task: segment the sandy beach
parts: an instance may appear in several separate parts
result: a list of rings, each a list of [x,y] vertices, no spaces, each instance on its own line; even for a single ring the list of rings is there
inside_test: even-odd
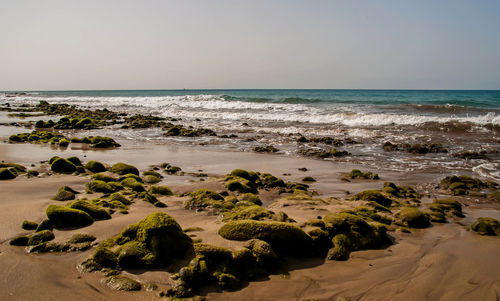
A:
[[[95,160],[111,165],[121,161],[133,164],[142,172],[162,162],[170,162],[182,168],[184,175],[166,175],[158,185],[168,185],[175,195],[159,197],[169,207],[157,208],[146,202],[135,201],[126,215],[117,213],[109,220],[96,221],[92,225],[76,230],[54,229],[55,242],[65,242],[76,232],[92,234],[99,242],[117,234],[128,225],[135,223],[153,212],[164,212],[173,217],[182,228],[199,227],[204,230],[193,233],[192,237],[205,243],[235,250],[242,247],[245,243],[223,239],[216,231],[224,224],[219,216],[210,211],[185,210],[184,203],[189,197],[183,195],[201,188],[222,192],[225,188],[222,176],[237,168],[270,173],[281,177],[286,181],[299,182],[306,174],[317,181],[309,185],[317,196],[328,201],[322,203],[284,202],[279,195],[271,191],[260,193],[264,207],[283,211],[300,224],[330,212],[336,212],[355,207],[356,202],[344,200],[364,190],[381,188],[383,181],[347,181],[340,179],[343,173],[364,166],[348,163],[338,163],[300,157],[232,151],[213,151],[194,146],[167,145],[155,143],[139,144],[118,140],[122,148],[110,150],[92,150],[75,143],[66,149],[40,144],[0,143],[1,159],[6,162],[13,162],[40,170],[40,176],[32,178],[20,176],[13,180],[1,181],[0,229],[1,300],[51,300],[69,297],[73,300],[158,300],[158,292],[173,285],[172,270],[124,270],[122,274],[141,283],[155,283],[159,288],[153,291],[125,292],[113,290],[103,283],[103,275],[83,272],[77,266],[94,252],[95,246],[86,251],[76,252],[29,254],[24,247],[9,246],[11,238],[30,233],[20,228],[22,220],[40,221],[44,219],[47,205],[62,203],[51,199],[62,185],[83,193],[90,174],[70,175],[51,173],[46,160],[53,156],[76,156],[85,161]],[[353,252],[348,261],[333,261],[322,258],[301,259],[289,257],[285,262],[282,273],[262,277],[255,281],[246,282],[240,290],[228,291],[207,287],[197,293],[209,300],[496,300],[500,292],[500,282],[498,254],[500,247],[499,238],[477,235],[467,229],[479,216],[500,217],[499,204],[464,196],[462,201],[465,218],[405,233],[396,228],[389,232],[393,244],[378,250],[365,250]],[[421,202],[426,203],[437,197],[449,197],[432,188],[446,175],[444,171],[409,173],[370,169],[382,179],[416,187],[424,196]],[[5,142],[14,131],[12,127],[3,126],[0,137]],[[78,197],[93,198],[100,195],[82,193]],[[196,173],[205,173],[201,182]],[[298,171],[305,167],[308,171]]]

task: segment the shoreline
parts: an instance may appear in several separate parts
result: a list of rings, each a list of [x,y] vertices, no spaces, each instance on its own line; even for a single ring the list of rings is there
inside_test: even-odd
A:
[[[174,282],[170,277],[173,273],[161,269],[143,270],[125,270],[121,274],[144,283],[153,282],[159,286],[157,291],[124,292],[112,290],[103,283],[103,275],[99,273],[82,273],[76,266],[93,253],[96,247],[80,252],[29,254],[21,247],[9,246],[9,240],[16,236],[29,233],[20,228],[22,220],[42,221],[48,204],[63,205],[60,201],[51,200],[61,186],[66,185],[82,193],[77,197],[96,198],[103,194],[85,194],[85,186],[92,172],[76,176],[53,173],[46,161],[53,156],[69,157],[76,156],[86,162],[94,160],[110,165],[119,162],[134,164],[141,173],[164,162],[181,167],[183,173],[175,175],[166,174],[157,185],[167,185],[175,196],[157,196],[168,207],[159,208],[138,199],[130,207],[127,214],[114,213],[111,219],[95,221],[92,225],[76,230],[54,229],[55,242],[65,242],[75,233],[93,234],[99,242],[121,232],[126,226],[137,222],[152,212],[164,212],[173,217],[183,228],[200,227],[204,230],[188,234],[194,239],[234,251],[244,246],[244,242],[223,239],[216,231],[225,223],[218,212],[211,210],[187,210],[183,204],[190,199],[187,193],[203,188],[219,191],[226,191],[224,176],[237,169],[271,173],[289,183],[300,182],[307,175],[317,180],[309,183],[310,199],[299,200],[289,199],[272,189],[258,191],[263,203],[262,207],[276,212],[282,211],[295,220],[297,225],[320,216],[365,205],[362,201],[346,201],[363,190],[382,189],[385,181],[412,186],[423,196],[416,206],[424,208],[435,199],[452,198],[460,201],[466,218],[450,218],[449,223],[434,223],[427,229],[412,229],[410,234],[397,227],[388,232],[394,243],[382,249],[353,251],[348,261],[333,261],[322,258],[300,259],[286,258],[282,273],[264,276],[256,281],[246,282],[240,290],[230,291],[209,287],[202,290],[200,295],[209,300],[320,300],[373,300],[472,299],[485,300],[494,299],[500,288],[500,277],[496,268],[500,263],[496,255],[500,249],[500,242],[497,237],[480,236],[466,229],[479,217],[489,216],[500,220],[500,204],[476,195],[452,196],[436,188],[440,180],[451,174],[445,170],[401,172],[373,168],[367,165],[282,155],[209,149],[194,145],[174,145],[151,143],[138,143],[117,139],[123,147],[106,150],[85,150],[75,143],[64,149],[47,145],[18,143],[0,143],[1,160],[20,164],[40,171],[40,177],[28,178],[21,175],[13,180],[0,181],[0,218],[2,225],[0,232],[0,266],[4,267],[0,273],[0,298],[12,300],[67,298],[70,291],[72,300],[158,300],[158,292],[171,286]],[[341,180],[342,174],[356,168],[377,173],[381,180]],[[20,129],[1,126],[0,134],[1,141]],[[305,172],[298,168],[308,168]]]

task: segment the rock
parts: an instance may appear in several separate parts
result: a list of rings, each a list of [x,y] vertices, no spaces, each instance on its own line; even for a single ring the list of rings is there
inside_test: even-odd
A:
[[[58,173],[72,173],[76,171],[76,167],[74,164],[67,160],[62,158],[56,158],[51,165],[51,170]]]
[[[500,236],[500,223],[498,220],[491,218],[485,217],[481,217],[476,220],[476,221],[471,227],[471,229],[479,234],[484,235],[496,236]]]
[[[52,231],[48,230],[44,230],[42,231],[34,233],[36,234],[31,235],[28,241],[28,245],[37,245],[41,243],[49,241],[54,239],[55,237]]]
[[[101,163],[97,161],[92,160],[90,161],[89,161],[85,164],[85,168],[92,172],[97,173],[106,171],[106,170],[105,166]]]
[[[105,284],[111,288],[115,290],[130,291],[136,291],[141,290],[141,284],[138,282],[127,277],[119,275],[114,275],[116,276],[111,276],[105,279]]]
[[[48,218],[56,228],[69,228],[74,227],[78,228],[82,227],[87,226],[93,223],[93,219],[90,215],[83,211],[66,207],[55,205],[48,205],[46,212]]]
[[[128,173],[133,174],[139,176],[139,172],[137,168],[131,165],[126,164],[121,162],[115,164],[111,167],[111,171],[114,173],[121,175],[130,174]]]
[[[7,168],[0,168],[0,180],[8,180],[16,178],[16,173],[15,175],[12,171]]]

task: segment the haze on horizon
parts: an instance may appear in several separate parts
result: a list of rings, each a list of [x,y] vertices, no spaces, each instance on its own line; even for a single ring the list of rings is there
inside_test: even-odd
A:
[[[500,1],[435,0],[411,1],[386,0],[372,1],[193,1],[153,1],[110,0],[106,1],[21,0],[1,2],[0,7],[0,90],[171,89],[218,88],[222,89],[253,88],[406,89],[500,89]]]

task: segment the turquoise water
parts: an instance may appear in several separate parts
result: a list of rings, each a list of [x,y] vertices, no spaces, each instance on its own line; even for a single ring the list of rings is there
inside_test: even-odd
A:
[[[274,90],[120,90],[98,91],[38,91],[41,95],[52,96],[65,96],[110,97],[147,97],[170,96],[199,95],[217,95],[222,96],[229,101],[234,100],[254,102],[305,104],[311,103],[324,104],[353,104],[376,105],[395,105],[414,104],[439,106],[448,105],[464,106],[476,108],[483,108],[500,109],[500,90],[287,90]]]

